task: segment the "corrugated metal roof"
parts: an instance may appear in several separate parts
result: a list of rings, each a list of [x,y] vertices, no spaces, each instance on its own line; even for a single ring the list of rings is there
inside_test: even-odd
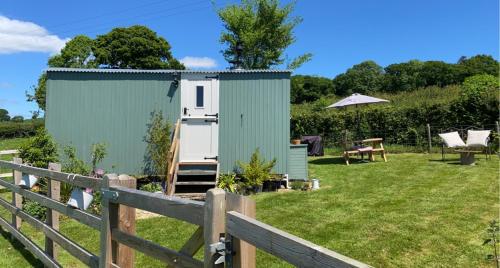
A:
[[[45,71],[50,72],[73,72],[96,73],[187,73],[202,74],[225,73],[291,73],[291,70],[283,70],[263,69],[241,70],[174,70],[162,69],[154,70],[132,69],[94,69],[72,68],[49,68]]]

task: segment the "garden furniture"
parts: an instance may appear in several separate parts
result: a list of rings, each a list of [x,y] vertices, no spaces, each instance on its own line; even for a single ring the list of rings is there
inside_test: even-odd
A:
[[[485,153],[487,159],[489,158],[490,152],[489,136],[491,132],[490,130],[467,130],[467,142],[465,143],[462,139],[457,131],[439,134],[439,135],[443,141],[442,148],[442,160],[445,161],[445,146],[448,148],[453,148],[457,152],[461,154],[461,163],[464,164],[469,165],[474,163],[475,154],[480,153]]]

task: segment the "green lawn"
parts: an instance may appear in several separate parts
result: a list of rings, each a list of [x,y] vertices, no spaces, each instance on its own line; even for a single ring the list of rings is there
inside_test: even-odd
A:
[[[310,158],[310,176],[321,180],[321,189],[313,192],[266,193],[255,196],[257,203],[257,219],[323,246],[376,267],[492,267],[492,263],[485,261],[485,256],[491,251],[482,244],[488,221],[498,217],[499,206],[498,202],[499,190],[498,180],[499,160],[496,156],[487,162],[482,155],[474,167],[456,165],[458,161],[440,162],[440,155],[410,154],[388,155],[389,163],[380,162],[357,164],[345,166],[339,157]],[[153,218],[138,221],[138,235],[173,248],[179,248],[194,230],[194,226],[167,218]],[[41,266],[37,260],[17,243],[8,240],[8,233],[0,232],[0,267],[22,267]],[[63,233],[94,252],[98,252],[98,233],[72,220],[63,220],[61,227]],[[260,251],[257,260],[259,267],[286,267],[284,263]],[[159,262],[138,253],[136,267],[163,267]],[[62,264],[72,267],[84,266],[64,251],[60,259]],[[25,224],[22,229],[39,244],[43,244],[43,237]],[[0,209],[0,216],[11,219],[4,209]],[[2,193],[2,197],[10,199],[10,193]]]

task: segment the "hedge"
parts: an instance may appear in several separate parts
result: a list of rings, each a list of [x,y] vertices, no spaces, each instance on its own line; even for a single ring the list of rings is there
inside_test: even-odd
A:
[[[345,138],[347,129],[347,139],[352,140],[360,137],[382,137],[389,144],[403,144],[417,146],[427,145],[427,135],[426,124],[430,124],[432,128],[432,136],[435,141],[439,141],[437,133],[451,127],[464,126],[470,126],[495,130],[495,123],[498,119],[499,103],[497,98],[490,95],[476,98],[459,98],[447,104],[438,103],[426,105],[418,102],[415,106],[378,105],[366,106],[358,109],[360,121],[360,130],[356,132],[357,124],[356,109],[352,108],[346,109],[324,109],[320,110],[300,108],[296,109],[292,108],[291,127],[292,137],[297,137],[314,134],[323,136],[327,146],[341,146]],[[361,135],[354,135],[359,131]]]
[[[27,120],[23,122],[19,122],[5,121],[0,122],[0,138],[13,138],[33,136],[37,129],[44,126],[44,119],[35,119],[33,120]]]

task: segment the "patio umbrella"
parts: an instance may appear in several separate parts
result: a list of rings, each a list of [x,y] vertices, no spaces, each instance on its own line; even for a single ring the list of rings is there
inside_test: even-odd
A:
[[[356,138],[361,138],[359,134],[360,130],[360,125],[359,112],[357,108],[360,105],[364,105],[380,103],[385,103],[390,102],[387,100],[373,97],[360,94],[356,93],[355,93],[350,96],[339,101],[325,108],[342,108],[350,106],[355,106],[356,108],[357,127],[358,137]]]

